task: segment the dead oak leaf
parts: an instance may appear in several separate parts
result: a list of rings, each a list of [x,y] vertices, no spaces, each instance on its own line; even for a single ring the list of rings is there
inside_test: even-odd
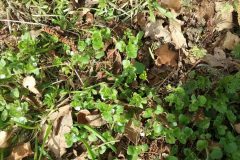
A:
[[[54,153],[57,158],[60,158],[65,152],[66,154],[66,148],[68,147],[65,140],[65,134],[70,132],[73,124],[72,116],[71,112],[72,113],[70,105],[66,105],[58,109],[59,110],[49,115],[49,120],[53,122],[53,129],[51,134],[47,143],[48,148]]]
[[[33,151],[32,151],[30,142],[26,142],[28,143],[25,143],[21,145],[17,146],[13,148],[11,154],[7,159],[10,160],[22,160],[24,158],[29,156],[33,154]]]
[[[155,54],[157,57],[156,61],[155,62],[156,65],[159,66],[165,65],[174,67],[177,66],[177,53],[169,49],[168,44],[165,44],[163,45],[159,48],[155,50]]]
[[[158,21],[148,23],[145,28],[145,37],[151,37],[152,39],[156,39],[163,38],[166,43],[170,42],[171,40],[170,31],[169,33],[168,29],[164,28],[163,25],[164,21],[162,20],[156,20]]]
[[[176,49],[179,49],[183,47],[187,46],[186,40],[183,34],[181,29],[182,21],[175,19],[169,19],[170,24],[169,25],[169,29],[171,33],[171,35],[172,41],[175,46]]]

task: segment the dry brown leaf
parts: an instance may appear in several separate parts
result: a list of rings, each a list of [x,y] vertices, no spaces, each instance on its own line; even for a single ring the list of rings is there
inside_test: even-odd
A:
[[[203,62],[204,61],[210,65],[212,67],[226,67],[226,66],[228,62],[228,58],[227,60],[226,55],[224,51],[220,48],[215,48],[214,51],[214,55],[208,54],[203,58]]]
[[[239,36],[236,35],[231,33],[231,32],[228,31],[224,39],[223,43],[223,47],[224,49],[233,50],[236,44],[238,44],[240,41],[240,40]]]
[[[202,0],[204,1],[201,1],[200,7],[198,7],[198,10],[196,12],[196,19],[197,17],[198,21],[202,21],[203,19],[207,20],[211,18],[213,18],[213,17],[215,13],[215,3],[211,1],[206,0]]]
[[[165,28],[164,28],[162,24],[165,22],[162,20],[158,20],[155,22],[151,22],[146,25],[145,32],[145,37],[151,37],[152,39],[156,39],[163,38],[166,43],[170,42],[171,40],[170,32]]]
[[[29,156],[33,154],[33,151],[32,151],[30,142],[26,142],[28,143],[25,143],[21,145],[17,146],[13,148],[11,154],[7,159],[10,160],[22,160],[24,158]]]
[[[234,126],[235,131],[239,134],[240,134],[240,123],[236,124]]]
[[[124,131],[126,135],[126,136],[129,140],[135,144],[137,144],[137,142],[138,142],[140,138],[140,134],[142,130],[141,129],[140,127],[136,127],[130,120],[125,127],[125,131]]]
[[[216,20],[213,20],[217,23],[215,28],[217,31],[221,31],[225,29],[229,29],[233,27],[233,25],[232,21],[233,21],[232,13],[234,9],[233,6],[230,5],[225,2],[215,2],[215,8],[216,14],[214,19]]]
[[[179,49],[183,47],[187,46],[186,40],[183,34],[181,29],[182,21],[175,19],[169,19],[170,25],[169,24],[169,29],[171,33],[171,36],[173,44],[174,44],[176,49]]]
[[[77,122],[81,124],[87,124],[94,127],[100,127],[106,124],[106,123],[107,122],[102,119],[100,114],[98,113],[91,112],[87,110],[81,110],[77,115]]]
[[[114,74],[119,74],[121,72],[122,68],[122,58],[119,52],[115,49],[109,49],[107,52],[107,58],[111,63],[112,65],[112,69]]]
[[[179,11],[181,8],[181,0],[161,0],[161,5],[168,8],[174,9],[175,11]]]
[[[34,77],[32,76],[28,76],[23,79],[23,84],[22,82],[23,87],[27,88],[28,90],[39,96],[41,96],[40,92],[38,90],[35,86],[36,86],[36,81]]]
[[[93,24],[94,20],[94,17],[92,13],[91,12],[87,12],[86,15],[86,23],[89,24]]]
[[[177,53],[169,49],[168,44],[165,44],[163,45],[159,48],[155,50],[155,54],[157,57],[156,61],[155,62],[156,65],[160,66],[165,65],[174,67],[177,66]]]
[[[147,23],[147,19],[145,14],[143,13],[138,13],[136,17],[137,19],[137,24],[142,28],[140,29],[144,29]]]
[[[4,131],[0,131],[0,148],[6,148],[8,145],[7,141],[8,139],[8,132]]]
[[[66,105],[58,109],[59,110],[49,115],[49,120],[53,122],[53,129],[48,141],[47,145],[50,150],[54,153],[57,158],[60,158],[66,151],[67,145],[65,141],[65,134],[70,132],[71,128],[73,124],[72,116],[71,112],[72,113],[70,105]]]

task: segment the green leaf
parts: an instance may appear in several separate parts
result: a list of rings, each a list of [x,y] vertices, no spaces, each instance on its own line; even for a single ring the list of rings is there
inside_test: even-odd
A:
[[[174,156],[169,156],[165,159],[168,160],[178,160],[178,158]]]
[[[79,40],[78,43],[78,50],[81,52],[83,52],[87,46],[86,42],[81,40]]]
[[[8,112],[5,108],[5,111],[4,109],[1,115],[1,119],[2,121],[6,121],[8,117]]]
[[[92,34],[92,43],[94,50],[98,50],[103,48],[104,46],[103,40],[102,39],[101,32],[99,31],[94,31]]]
[[[153,112],[157,115],[161,114],[165,111],[164,110],[161,105],[157,105],[157,107],[155,111]]]
[[[136,58],[137,56],[138,46],[132,43],[128,43],[128,44],[126,48],[126,52],[128,57],[131,58]]]
[[[238,148],[238,145],[234,142],[229,142],[231,143],[226,143],[228,144],[224,145],[224,151],[231,154],[232,153],[237,152]]]
[[[136,61],[134,64],[134,66],[136,69],[135,73],[136,72],[138,74],[140,74],[144,72],[145,70],[145,65],[142,63]]]
[[[218,159],[222,159],[223,155],[221,148],[217,147],[213,148],[213,149],[210,154],[211,159],[215,160]]]
[[[101,84],[101,87],[99,92],[101,96],[102,99],[104,100],[108,99],[112,100],[116,100],[117,98],[117,94],[118,94],[117,90],[109,87],[105,84],[103,84],[105,83]]]
[[[180,123],[184,125],[186,125],[190,123],[190,119],[187,115],[181,114],[180,114],[178,118]]]
[[[105,56],[105,52],[103,51],[97,51],[95,55],[95,58],[98,59],[99,59]]]
[[[143,112],[143,116],[142,114],[143,118],[148,118],[152,117],[153,111],[153,109],[152,108],[148,108]]]
[[[219,125],[218,127],[217,125],[217,130],[219,135],[225,135],[227,127],[224,125]]]
[[[208,144],[208,141],[206,140],[198,140],[196,146],[198,151],[202,151],[203,149],[207,148]]]
[[[126,43],[123,41],[119,41],[116,43],[116,47],[120,52],[124,52],[126,48]]]
[[[18,88],[14,88],[11,92],[12,94],[15,98],[19,98],[20,94]]]

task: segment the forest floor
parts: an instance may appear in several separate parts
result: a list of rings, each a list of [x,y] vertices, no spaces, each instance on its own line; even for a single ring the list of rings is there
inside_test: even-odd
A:
[[[0,159],[18,160],[27,159],[41,160],[46,159],[72,159],[76,160],[93,159],[111,160],[116,159],[141,160],[196,160],[200,159],[211,160],[219,159],[240,160],[240,154],[240,47],[240,7],[237,0],[98,0],[0,0]]]

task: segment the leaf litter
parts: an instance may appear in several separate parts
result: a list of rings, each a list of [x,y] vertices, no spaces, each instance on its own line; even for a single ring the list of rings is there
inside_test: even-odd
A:
[[[67,106],[60,107],[57,111],[50,114],[48,119],[51,124],[53,125],[52,127],[52,131],[49,137],[47,144],[48,148],[54,153],[57,158],[59,158],[64,154],[66,153],[66,148],[68,147],[66,143],[65,136],[64,136],[65,134],[70,132],[73,125],[72,112],[70,105],[65,105]]]
[[[129,27],[138,28],[144,31],[143,47],[139,50],[146,52],[146,50],[155,52],[152,59],[141,62],[147,66],[147,74],[152,73],[157,79],[157,84],[162,81],[161,85],[174,84],[178,84],[180,78],[182,74],[187,73],[191,70],[197,68],[194,64],[199,61],[201,70],[201,63],[206,63],[211,68],[223,68],[228,71],[232,61],[231,52],[239,42],[239,34],[232,30],[234,24],[232,15],[233,7],[230,3],[221,1],[214,2],[206,0],[196,1],[191,1],[190,8],[186,8],[181,5],[181,0],[161,0],[160,3],[162,7],[171,13],[172,18],[156,14],[156,21],[148,21],[149,17],[147,13],[141,13],[137,14],[137,20],[131,25],[120,22],[112,22],[105,23],[99,20],[96,14],[89,9],[81,11],[82,16],[78,19],[79,28],[93,26],[100,21],[100,25],[112,27],[118,38],[124,36],[123,32]],[[49,115],[49,121],[53,126],[47,142],[48,149],[52,151],[56,157],[60,159],[67,151],[67,147],[64,136],[67,133],[69,133],[73,124],[73,118],[76,118],[78,124],[84,124],[104,130],[109,127],[107,122],[103,120],[99,111],[87,109],[81,110],[72,117],[72,110],[70,104],[58,109]],[[104,50],[107,54],[103,64],[110,64],[108,69],[118,76],[123,70],[122,61],[124,54],[116,49],[112,49],[113,44],[112,39],[104,44]],[[144,143],[144,137],[141,137],[142,129],[133,125],[131,121],[126,124],[124,134],[128,139],[127,143],[135,144]],[[164,140],[160,143],[155,141],[150,142],[149,138],[147,143],[151,144],[149,151],[153,152],[161,152],[161,158],[167,157],[169,153],[169,149]],[[27,76],[23,79],[22,86],[38,96],[41,96],[36,80],[33,76]],[[11,156],[15,159],[20,159],[33,154],[29,142],[22,145],[27,150],[20,154],[19,148],[14,148]],[[102,80],[108,76],[101,65],[96,71],[91,70],[91,74],[96,72],[97,80]],[[1,132],[0,145],[2,149],[7,145],[7,132]],[[196,55],[187,53],[196,48],[200,48],[204,50],[203,56]],[[85,7],[89,6],[92,7],[97,4],[102,3],[102,1],[98,1],[86,0]],[[134,5],[133,1],[118,1],[118,3],[124,5],[129,4]],[[38,37],[40,33],[32,30],[32,37]],[[235,130],[239,135],[239,122],[234,125]],[[82,156],[78,156],[77,159],[84,159],[87,153],[83,151]],[[139,83],[135,80],[136,84],[134,89],[137,89]],[[164,90],[159,94],[167,94]],[[189,58],[191,63],[186,63]],[[207,45],[212,44],[211,48]],[[169,70],[173,74],[169,74]],[[167,148],[165,152],[163,148]],[[219,37],[222,37],[218,42]],[[124,27],[119,24],[122,23]]]

